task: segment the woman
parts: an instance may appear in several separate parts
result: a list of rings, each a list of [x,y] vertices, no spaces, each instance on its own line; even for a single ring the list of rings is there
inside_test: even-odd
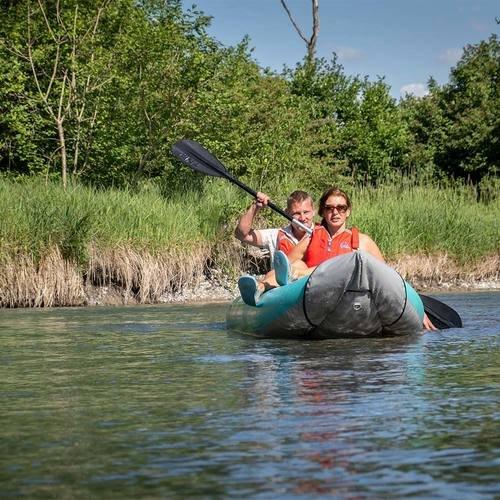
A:
[[[346,222],[351,212],[351,203],[347,193],[333,186],[322,195],[319,206],[319,214],[322,218],[321,223],[315,225],[312,237],[305,236],[291,249],[287,252],[288,256],[283,252],[277,251],[274,256],[274,269],[270,272],[260,281],[249,275],[241,277],[238,284],[242,298],[249,305],[256,305],[261,293],[278,286],[287,284],[290,279],[296,279],[312,273],[315,267],[329,258],[361,249],[384,261],[382,254],[375,243],[369,236],[359,232],[358,228],[346,229]]]

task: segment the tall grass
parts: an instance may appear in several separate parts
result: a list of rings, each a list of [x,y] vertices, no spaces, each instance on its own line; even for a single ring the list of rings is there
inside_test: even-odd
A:
[[[26,252],[38,259],[54,246],[59,247],[64,258],[80,263],[86,263],[89,245],[99,248],[129,247],[135,250],[146,250],[153,254],[175,249],[185,251],[214,243],[227,227],[224,218],[231,206],[231,197],[236,199],[234,189],[217,189],[216,193],[208,191],[208,197],[188,191],[166,200],[155,185],[151,185],[136,193],[112,189],[102,191],[79,185],[71,187],[64,191],[58,184],[45,184],[37,179],[17,183],[0,179],[0,255]]]
[[[103,191],[77,185],[65,191],[57,184],[46,184],[36,178],[22,182],[0,180],[0,306],[77,304],[84,300],[83,284],[116,285],[142,302],[153,302],[166,292],[178,291],[199,281],[209,262],[213,266],[225,266],[235,274],[238,264],[238,249],[228,236],[229,225],[223,220],[231,206],[231,196],[235,197],[235,192],[227,187],[217,188],[217,194],[198,195],[188,190],[166,201],[157,185],[149,185],[137,193],[111,189]],[[52,272],[61,277],[68,265],[81,276],[82,284],[66,277],[59,279],[57,286],[59,293],[53,293],[55,283],[45,288],[43,283]]]
[[[444,188],[433,186],[407,186],[403,191],[400,186],[390,185],[374,189],[360,188],[353,193],[353,213],[351,222],[373,237],[388,258],[396,258],[402,255],[428,255],[445,253],[452,256],[462,264],[473,263],[500,250],[500,197],[487,204],[476,202],[476,192],[470,187],[460,185]]]
[[[32,178],[18,183],[0,178],[0,306],[80,304],[85,300],[85,286],[91,284],[116,286],[143,302],[154,302],[163,294],[194,284],[213,268],[235,275],[243,265],[241,247],[232,236],[238,215],[248,206],[251,197],[221,179],[209,179],[202,194],[189,189],[165,199],[161,186],[146,183],[138,193],[112,189],[102,190],[76,185],[65,191],[58,185]],[[444,188],[403,183],[374,189],[362,188],[352,190],[353,210],[351,221],[376,241],[388,259],[396,261],[403,256],[446,256],[463,268],[479,265],[489,259],[489,273],[498,274],[500,239],[500,196],[492,196],[489,204],[477,203],[475,192],[467,186],[459,185]],[[270,191],[276,203],[284,207],[287,193],[295,189],[291,181]],[[255,224],[265,227],[281,225],[287,222],[267,209]],[[321,193],[312,193],[317,200]]]
[[[497,188],[497,193],[489,192],[488,203],[478,202],[476,189],[459,182],[448,182],[443,186],[420,182],[402,177],[397,183],[376,187],[353,187],[337,185],[348,193],[353,204],[352,214],[348,223],[359,227],[361,231],[370,235],[377,242],[387,259],[396,259],[404,255],[421,255],[425,256],[447,254],[465,265],[474,263],[486,256],[497,255],[500,251],[500,199],[499,184],[491,184]],[[279,205],[285,206],[287,195],[298,187],[293,180],[286,178],[279,188],[273,187],[269,192]],[[282,225],[286,221],[280,216],[267,211],[261,227]],[[310,191],[317,205],[322,192]]]

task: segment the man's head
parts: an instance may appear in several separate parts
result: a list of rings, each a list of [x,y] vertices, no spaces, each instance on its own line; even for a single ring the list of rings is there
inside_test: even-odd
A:
[[[303,224],[309,227],[313,226],[313,218],[315,214],[313,201],[311,196],[307,192],[298,190],[290,194],[287,201],[287,213],[295,219],[296,219]],[[294,233],[299,237],[303,236],[303,232],[299,227],[292,225]]]

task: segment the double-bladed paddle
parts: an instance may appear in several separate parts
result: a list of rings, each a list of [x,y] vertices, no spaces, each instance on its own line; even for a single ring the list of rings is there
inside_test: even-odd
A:
[[[257,192],[244,184],[228,172],[222,163],[214,156],[199,144],[196,141],[185,139],[174,144],[171,151],[180,161],[194,170],[207,175],[225,178],[245,191],[255,198],[257,197]],[[289,220],[289,221],[303,230],[310,235],[312,234],[312,229],[294,218],[269,200],[267,206]]]
[[[244,184],[229,173],[220,161],[197,142],[192,140],[181,140],[174,144],[171,151],[180,161],[194,170],[203,174],[212,176],[225,178],[245,191],[255,198],[257,196],[257,192]],[[456,328],[462,328],[462,323],[461,318],[455,310],[437,299],[424,295],[420,295],[423,303],[425,312],[434,325],[439,329]],[[312,230],[292,217],[273,203],[269,202],[267,206],[300,227],[310,235],[312,234]]]

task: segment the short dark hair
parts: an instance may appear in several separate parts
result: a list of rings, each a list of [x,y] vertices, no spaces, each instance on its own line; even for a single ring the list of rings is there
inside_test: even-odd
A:
[[[348,209],[351,209],[352,205],[349,196],[344,191],[334,186],[330,188],[324,192],[320,199],[319,206],[318,214],[323,218],[323,213],[325,208],[326,202],[329,197],[333,195],[336,196],[340,196],[344,198],[346,202]]]
[[[314,205],[314,204],[313,200],[310,194],[304,191],[300,190],[296,190],[289,195],[287,201],[287,210],[290,210],[292,204],[296,203],[300,203],[305,201],[310,200],[312,205]]]

